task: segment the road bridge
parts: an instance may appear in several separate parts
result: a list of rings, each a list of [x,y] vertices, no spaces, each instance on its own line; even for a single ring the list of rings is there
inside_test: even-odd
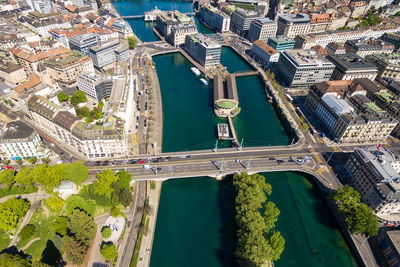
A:
[[[126,19],[144,19],[145,15],[144,14],[142,15],[138,14],[140,15],[129,15],[121,16],[121,18]],[[187,13],[182,13],[188,16],[194,16],[197,14],[194,12],[185,12]]]

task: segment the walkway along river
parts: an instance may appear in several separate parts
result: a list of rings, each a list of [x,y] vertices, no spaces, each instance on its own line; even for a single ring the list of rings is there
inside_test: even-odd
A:
[[[152,253],[151,266],[234,266],[234,249],[235,245],[233,200],[234,194],[229,179],[218,181],[206,177],[202,179],[187,179],[166,181],[163,186]],[[313,186],[304,176],[294,173],[270,173],[265,175],[268,182],[272,184],[273,192],[271,198],[282,211],[277,226],[286,238],[286,249],[280,260],[276,262],[276,266],[357,266],[339,231],[329,210]],[[215,145],[216,135],[216,124],[221,121],[212,113],[212,87],[202,85],[189,69],[192,65],[179,53],[154,57],[162,92],[164,117],[163,152],[211,148]],[[270,145],[287,144],[289,140],[272,107],[266,100],[262,90],[262,85],[257,77],[238,78],[238,91],[243,114],[237,117],[234,122],[240,138],[245,138],[245,145]],[[126,1],[113,3],[120,15],[140,14],[157,6],[161,9],[168,9],[176,4],[181,11],[186,12],[191,11],[190,3],[157,1]],[[222,62],[229,69],[246,63],[234,62],[239,56],[224,48]],[[143,30],[130,21],[135,33],[144,41],[151,41],[142,36],[151,32],[144,22],[139,22],[146,26]],[[220,143],[221,147],[229,143]]]

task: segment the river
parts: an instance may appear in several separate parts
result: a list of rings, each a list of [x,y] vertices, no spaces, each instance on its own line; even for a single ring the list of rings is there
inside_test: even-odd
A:
[[[235,245],[233,200],[235,200],[230,178],[220,181],[204,177],[164,181],[161,196],[151,261],[151,267],[168,266],[235,266],[234,249]],[[273,192],[270,198],[281,211],[277,227],[286,239],[286,248],[276,266],[357,266],[328,208],[314,186],[305,176],[295,173],[263,173],[272,188]],[[202,85],[189,69],[192,65],[180,54],[174,53],[154,58],[161,88],[163,107],[163,152],[214,148],[216,140],[216,124],[222,121],[212,113],[212,83],[208,86]],[[273,108],[266,100],[262,85],[258,77],[243,77],[237,80],[239,100],[242,111],[234,120],[239,139],[244,139],[245,146],[289,144],[290,139],[286,134]],[[121,15],[142,14],[156,6],[160,9],[178,9],[183,12],[191,12],[191,4],[186,2],[156,1],[133,1],[113,2],[114,6]],[[250,68],[232,49],[223,47],[221,62],[231,72]],[[128,20],[136,34],[144,41],[152,41],[157,39],[151,29],[153,23],[145,23],[140,20]],[[227,147],[228,143],[219,142],[218,147]],[[200,32],[210,33],[208,29],[202,26]]]

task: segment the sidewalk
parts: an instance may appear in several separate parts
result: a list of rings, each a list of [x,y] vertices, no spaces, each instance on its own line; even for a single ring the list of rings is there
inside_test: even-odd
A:
[[[149,224],[147,234],[142,236],[143,237],[139,253],[139,260],[137,266],[140,267],[146,267],[150,265],[151,253],[153,240],[154,236],[157,217],[159,202],[162,185],[162,181],[156,181],[156,187],[154,190],[150,189],[150,183],[148,183],[148,187],[149,205],[152,209],[151,213],[147,217],[149,220]]]

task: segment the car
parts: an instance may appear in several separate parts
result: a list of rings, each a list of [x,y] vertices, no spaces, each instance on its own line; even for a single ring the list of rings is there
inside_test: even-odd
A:
[[[144,164],[146,162],[144,160],[140,160],[139,163],[140,164]]]
[[[139,123],[136,123],[136,129],[138,129],[139,125]]]
[[[277,160],[277,164],[285,163],[284,162],[284,160]]]
[[[215,165],[219,163],[216,161],[212,161],[212,163]]]
[[[272,157],[270,158],[268,159],[270,160],[276,160],[276,159]]]
[[[181,155],[178,157],[182,159],[185,158],[187,157],[184,155]]]
[[[8,170],[12,170],[15,168],[11,166],[5,166],[4,168]]]
[[[192,158],[193,156],[192,155],[188,155],[187,158]]]
[[[167,156],[166,159],[171,159],[171,156]]]
[[[54,147],[55,147],[55,144],[54,143],[50,143],[51,146]]]
[[[241,163],[243,161],[240,159],[236,159],[237,164],[238,163]]]
[[[59,162],[58,160],[56,164],[61,164],[65,161],[62,160],[59,160]]]

